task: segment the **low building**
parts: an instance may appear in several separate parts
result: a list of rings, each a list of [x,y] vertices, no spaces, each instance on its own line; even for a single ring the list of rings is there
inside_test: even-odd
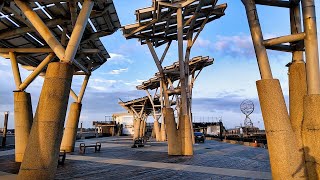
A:
[[[125,112],[121,113],[114,113],[112,116],[113,120],[118,124],[122,125],[122,135],[128,135],[130,136],[134,134],[134,130],[133,125],[134,118],[132,114]]]
[[[201,132],[205,134],[206,136],[215,137],[221,137],[225,129],[222,122],[204,122],[198,123],[200,122],[194,122],[193,125],[194,132]]]

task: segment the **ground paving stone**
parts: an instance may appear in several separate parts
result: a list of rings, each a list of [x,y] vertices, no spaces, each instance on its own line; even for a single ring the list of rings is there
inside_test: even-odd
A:
[[[74,156],[88,158],[92,157],[98,159],[95,157],[116,159],[122,159],[143,162],[147,162],[172,163],[176,164],[197,166],[220,168],[244,170],[266,172],[270,172],[270,168],[268,152],[266,149],[249,147],[245,146],[225,143],[209,140],[202,144],[195,144],[195,155],[190,157],[186,156],[167,156],[167,144],[164,142],[148,142],[146,146],[142,148],[131,148],[132,142],[131,138],[125,137],[110,137],[108,138],[102,138],[83,140],[77,141],[75,152],[67,155],[66,161],[64,165],[58,167],[56,179],[238,179],[251,179],[249,178],[234,177],[225,175],[216,175],[212,173],[206,173],[192,172],[183,170],[173,170],[166,168],[160,168],[142,167],[130,165],[116,164],[108,164],[108,161],[103,163],[79,160],[72,160],[68,158]],[[20,163],[14,163],[14,155],[8,155],[4,156],[0,156],[0,171],[17,174],[19,169]],[[93,149],[88,149],[84,155],[79,154],[79,149],[78,145],[81,141],[87,144],[98,142],[102,142],[102,147],[101,152],[95,153]]]

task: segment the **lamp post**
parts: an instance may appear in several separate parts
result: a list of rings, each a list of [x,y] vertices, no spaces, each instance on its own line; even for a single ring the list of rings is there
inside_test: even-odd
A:
[[[86,139],[84,138],[83,137],[83,121],[81,121],[80,126],[80,139]]]
[[[2,147],[5,147],[6,143],[7,128],[8,122],[9,111],[5,111],[7,112],[4,112],[5,118],[4,116],[4,121],[3,136],[2,143]]]

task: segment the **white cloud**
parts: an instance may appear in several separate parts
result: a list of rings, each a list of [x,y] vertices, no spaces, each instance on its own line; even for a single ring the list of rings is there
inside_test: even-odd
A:
[[[128,72],[128,68],[121,68],[123,69],[119,69],[113,70],[107,73],[109,74],[116,75],[120,74],[124,72]]]
[[[90,80],[93,82],[96,83],[102,83],[113,84],[117,82],[116,80],[111,80],[96,78]]]
[[[109,53],[109,54],[111,58],[109,60],[108,58],[108,63],[119,64],[123,64],[127,63],[132,64],[133,62],[132,60],[125,56],[121,54],[115,53]]]
[[[204,39],[200,37],[199,37],[195,43],[195,46],[203,47],[207,47],[210,46],[211,42],[208,40]]]
[[[239,35],[229,36],[225,36],[217,35],[214,41],[201,38],[201,37],[198,38],[195,44],[196,49],[197,48],[203,48],[211,50],[218,52],[223,53],[223,55],[228,55],[233,57],[246,56],[255,56],[254,51],[251,35],[241,34]],[[277,37],[277,35],[271,34],[266,34],[264,39],[268,39],[273,37]]]
[[[10,61],[2,58],[0,58],[0,66],[10,66]]]
[[[89,81],[89,83],[88,87],[92,89],[91,90],[101,92],[124,92],[132,90],[136,90],[136,86],[142,84],[140,83],[144,80],[135,80],[131,81],[117,80],[104,79],[103,77],[98,77],[100,78],[94,78]],[[90,92],[90,90],[88,91]]]

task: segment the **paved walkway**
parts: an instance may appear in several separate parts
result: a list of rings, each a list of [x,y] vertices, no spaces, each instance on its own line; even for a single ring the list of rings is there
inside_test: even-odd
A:
[[[191,157],[179,156],[167,156],[167,143],[159,142],[149,142],[144,148],[130,148],[132,141],[130,138],[121,137],[121,138],[110,137],[104,138],[81,140],[76,143],[76,151],[68,155],[64,166],[58,166],[56,179],[152,179],[251,179],[271,179],[270,167],[268,158],[268,153],[266,149],[256,148],[213,141],[207,141],[202,144],[194,144],[195,155]],[[14,151],[8,151],[0,152],[0,179],[13,179],[18,172],[20,163],[14,163]],[[101,142],[102,146],[101,152],[94,153],[94,149],[90,148],[86,150],[86,155],[79,154],[79,143],[84,141],[87,145],[98,141]]]

